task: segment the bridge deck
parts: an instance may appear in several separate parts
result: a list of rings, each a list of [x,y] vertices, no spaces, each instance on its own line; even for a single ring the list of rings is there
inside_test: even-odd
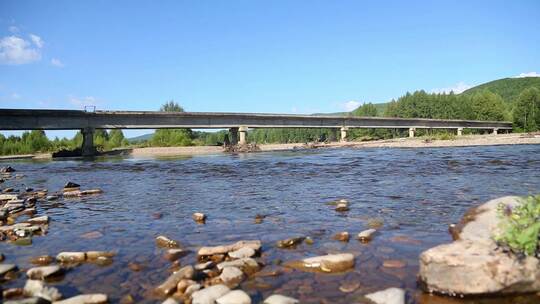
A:
[[[122,111],[103,111],[89,112],[73,110],[34,110],[12,109],[0,109],[0,130],[30,130],[34,129],[53,130],[62,130],[92,128],[99,129],[146,129],[169,128],[226,128],[239,127],[258,128],[262,127],[269,128],[339,128],[343,127],[356,128],[439,128],[443,129],[458,128],[485,129],[511,129],[513,125],[509,122],[492,121],[448,120],[405,118],[369,117],[307,115],[264,114],[258,113],[226,113],[184,112],[180,113],[164,112]]]

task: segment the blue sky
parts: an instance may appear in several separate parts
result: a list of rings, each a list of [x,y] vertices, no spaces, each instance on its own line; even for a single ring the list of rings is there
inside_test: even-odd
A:
[[[57,108],[80,109],[85,105],[94,105],[103,110],[156,110],[167,100],[174,99],[188,111],[218,111],[296,113],[333,112],[348,110],[362,102],[384,102],[416,89],[431,91],[459,90],[491,80],[527,73],[537,74],[540,70],[540,1],[230,1],[0,1],[0,108]]]

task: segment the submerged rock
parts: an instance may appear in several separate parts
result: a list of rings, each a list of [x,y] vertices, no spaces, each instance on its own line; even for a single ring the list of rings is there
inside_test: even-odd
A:
[[[165,253],[165,255],[164,255],[167,260],[172,261],[178,260],[180,258],[188,254],[188,251],[181,249],[168,249]]]
[[[336,234],[335,234],[333,238],[340,241],[347,242],[349,241],[350,237],[350,236],[348,232],[344,231],[345,232],[340,232]]]
[[[339,202],[336,206],[335,210],[339,212],[349,211],[349,208],[348,203]]]
[[[218,304],[252,304],[251,299],[249,295],[245,292],[241,290],[234,290],[229,292],[223,296],[217,299],[216,302]]]
[[[405,290],[398,288],[389,288],[387,289],[366,295],[365,297],[377,304],[405,304]]]
[[[301,270],[310,271],[335,272],[339,272],[347,270],[354,267],[354,255],[350,253],[343,253],[339,254],[329,254],[329,255],[307,258],[297,261],[293,261],[285,263],[285,266]]]
[[[30,259],[30,263],[37,265],[47,265],[51,264],[54,260],[54,258],[50,256],[45,255],[36,257]]]
[[[0,276],[2,276],[7,273],[9,272],[17,269],[17,266],[14,264],[0,264]]]
[[[227,294],[230,290],[228,287],[222,284],[217,284],[219,285],[214,285],[197,291],[192,294],[192,304],[214,304],[217,299]]]
[[[0,173],[11,173],[16,171],[15,169],[10,166],[8,166],[0,168]]]
[[[367,242],[371,241],[376,231],[375,229],[368,229],[359,233],[357,237],[359,241],[363,242]]]
[[[108,300],[107,295],[103,294],[87,294],[83,295],[80,295],[69,298],[64,300],[58,301],[53,302],[53,304],[103,304],[108,302]]]
[[[263,304],[295,304],[300,303],[297,299],[277,294],[275,294],[268,297],[268,298],[264,300]]]
[[[473,214],[466,214],[460,230],[457,234],[458,239],[452,243],[440,245],[424,251],[420,256],[420,264],[419,279],[428,291],[452,295],[502,294],[536,292],[540,291],[540,259],[530,256],[520,258],[514,255],[497,250],[497,245],[492,238],[499,230],[499,219],[497,215],[497,208],[500,203],[509,206],[516,206],[519,202],[517,197],[504,197],[487,202],[475,209]]]

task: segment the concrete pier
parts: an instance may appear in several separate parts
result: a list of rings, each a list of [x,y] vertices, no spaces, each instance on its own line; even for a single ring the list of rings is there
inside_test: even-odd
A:
[[[240,145],[244,145],[247,144],[247,134],[248,128],[246,126],[242,126],[240,127],[239,128],[239,143]]]
[[[412,138],[415,136],[415,130],[417,129],[413,128],[409,128],[409,137]]]
[[[491,134],[497,135],[498,133],[498,128],[494,128],[493,131],[493,133]]]
[[[462,136],[463,134],[463,128],[458,128],[457,131],[457,136]]]
[[[340,141],[342,142],[346,142],[347,140],[347,135],[348,127],[341,127],[340,132]]]
[[[83,136],[83,140],[82,144],[81,151],[82,156],[92,156],[96,154],[96,150],[93,143],[94,129],[92,128],[85,128],[81,130],[81,132]]]

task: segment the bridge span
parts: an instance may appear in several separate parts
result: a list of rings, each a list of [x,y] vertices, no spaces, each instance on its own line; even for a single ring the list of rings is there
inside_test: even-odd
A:
[[[91,112],[75,110],[46,110],[24,109],[0,109],[0,130],[81,130],[83,135],[83,144],[82,151],[83,155],[91,155],[95,153],[93,145],[93,134],[95,129],[150,129],[173,128],[192,128],[203,129],[208,128],[229,129],[232,143],[247,144],[247,134],[248,128],[339,128],[341,132],[341,140],[346,140],[348,128],[374,128],[409,129],[409,137],[413,137],[416,129],[424,128],[429,129],[455,129],[460,136],[464,128],[492,130],[496,134],[498,130],[512,130],[511,122],[493,121],[449,120],[407,118],[367,117],[317,115],[302,115],[247,113],[186,112],[125,111],[99,111]]]

